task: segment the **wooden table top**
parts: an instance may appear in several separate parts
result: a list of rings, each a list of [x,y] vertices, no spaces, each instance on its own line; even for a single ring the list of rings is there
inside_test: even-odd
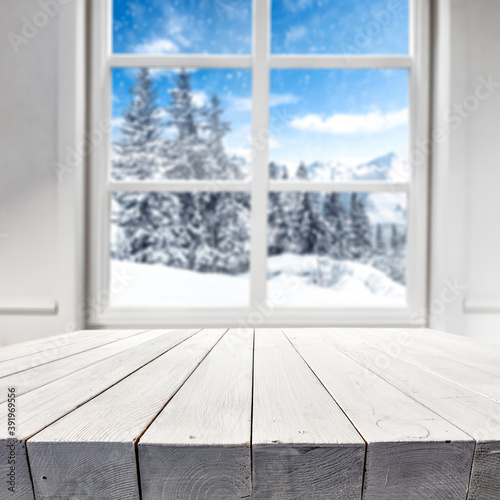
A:
[[[83,331],[0,348],[0,498],[22,500],[231,500],[244,499],[323,500],[500,500],[500,346],[426,329],[308,329],[228,329]]]

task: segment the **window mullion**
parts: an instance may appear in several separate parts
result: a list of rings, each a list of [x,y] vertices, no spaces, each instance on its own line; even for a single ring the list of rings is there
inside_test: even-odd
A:
[[[409,306],[417,318],[426,318],[425,312],[427,296],[427,240],[428,188],[428,156],[427,145],[429,129],[429,83],[430,63],[429,59],[430,47],[430,4],[428,0],[423,1],[411,0],[410,31],[410,51],[413,61],[413,66],[410,72],[409,119],[409,161],[412,165],[411,190],[408,201],[408,237],[407,276],[408,280],[407,297]]]
[[[219,192],[251,192],[251,183],[246,181],[227,181],[205,180],[181,180],[177,181],[173,180],[159,181],[110,181],[109,186],[112,192],[150,191],[163,192],[198,192],[202,191]]]
[[[411,56],[385,55],[386,56],[368,55],[317,55],[313,54],[301,55],[271,55],[270,60],[271,68],[276,68],[283,69],[288,68],[299,69],[304,68],[341,69],[353,69],[357,68],[370,69],[378,68],[383,69],[400,69],[411,68],[413,61]]]
[[[109,157],[109,135],[105,135],[105,139],[93,147],[90,154],[93,167],[90,178],[92,188],[91,195],[90,213],[92,222],[92,231],[90,236],[92,272],[90,278],[90,297],[97,306],[92,308],[92,315],[100,315],[108,306],[108,295],[106,291],[109,286],[109,236],[110,214]],[[92,101],[91,116],[91,130],[99,130],[105,123],[111,123],[111,75],[108,61],[111,50],[111,29],[112,9],[111,0],[102,1],[94,0],[92,4],[92,10],[94,26],[91,49],[93,65],[93,74],[91,90]],[[88,317],[89,322],[95,321],[93,317]]]
[[[178,55],[160,54],[156,55],[128,54],[112,54],[109,59],[111,67],[126,67],[133,68],[144,67],[167,68],[177,68],[181,67],[196,68],[221,68],[225,69],[232,68],[251,68],[252,64],[252,57],[244,55],[239,56],[225,55],[216,55],[194,54]]]
[[[338,181],[294,181],[269,181],[269,190],[275,192],[294,192],[298,191],[309,192],[401,192],[408,193],[411,188],[410,183],[406,182],[374,181],[348,181],[344,182]]]
[[[252,174],[251,261],[250,275],[251,279],[250,304],[254,307],[263,303],[266,298],[267,244],[267,207],[268,173],[269,94],[270,8],[270,0],[254,0],[253,46],[253,63],[252,86],[253,97],[252,138],[253,168]]]

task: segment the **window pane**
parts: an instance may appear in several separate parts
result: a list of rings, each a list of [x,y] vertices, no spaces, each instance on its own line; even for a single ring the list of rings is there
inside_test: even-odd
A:
[[[272,297],[279,293],[283,299],[284,306],[334,307],[339,306],[401,306],[406,304],[406,195],[398,193],[335,193],[273,192],[269,194],[268,217],[268,296]]]
[[[151,180],[182,179],[232,180],[248,178],[250,171],[251,92],[251,70],[215,69],[180,70],[136,69],[117,68],[112,70],[113,100],[112,106],[113,128],[112,177],[116,180]]]
[[[111,306],[147,307],[204,306],[247,306],[249,302],[249,247],[250,195],[246,193],[222,193],[114,192],[112,198],[111,244],[111,281],[118,276],[125,277],[115,286],[111,283]]]
[[[113,0],[113,49],[115,53],[129,53],[150,54],[172,53],[249,54],[251,50],[251,0]]]
[[[278,179],[322,181],[388,180],[407,181],[410,176],[409,166],[405,159],[408,154],[408,70],[366,70],[278,69],[271,72],[270,151],[271,166],[270,178]]]
[[[337,0],[333,1],[313,0],[272,0],[272,53],[278,54],[407,54],[409,42],[409,0]]]

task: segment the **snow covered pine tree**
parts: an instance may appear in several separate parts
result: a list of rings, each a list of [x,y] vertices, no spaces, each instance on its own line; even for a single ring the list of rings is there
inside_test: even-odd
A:
[[[156,263],[204,272],[238,273],[248,270],[249,236],[248,232],[249,210],[249,198],[237,193],[167,193],[163,192],[131,193],[114,193],[113,223],[120,231],[112,252],[114,258],[152,264]],[[124,115],[120,141],[116,141],[113,162],[113,177],[118,180],[193,179],[239,179],[243,177],[240,163],[227,155],[224,146],[224,136],[230,130],[229,123],[221,120],[222,109],[217,95],[213,95],[208,106],[203,108],[194,104],[189,74],[184,69],[174,76],[175,87],[170,90],[170,104],[165,110],[168,117],[166,121],[159,120],[160,111],[156,103],[157,94],[148,68],[137,71],[135,87],[131,90],[132,98]]]
[[[246,193],[200,192],[171,193],[160,191],[145,192],[114,192],[113,197],[113,235],[112,258],[147,264],[158,264],[205,273],[241,274],[248,271],[250,248],[249,224],[250,218],[250,195]],[[120,134],[114,145],[112,176],[115,180],[238,180],[246,177],[244,160],[227,154],[225,140],[231,125],[222,119],[223,109],[220,99],[215,93],[203,107],[195,103],[190,75],[184,69],[169,76],[172,86],[168,91],[169,99],[167,107],[162,109],[158,105],[158,91],[150,71],[144,68],[137,71],[135,84],[130,91],[131,98],[123,116]],[[287,253],[305,257],[315,256],[315,272],[309,276],[316,286],[332,287],[342,277],[343,262],[357,262],[377,268],[397,283],[405,284],[406,249],[405,234],[394,224],[372,226],[367,211],[370,193],[270,192],[268,199],[268,254],[271,259]],[[269,178],[288,180],[288,167],[271,162],[269,166]],[[294,174],[297,179],[306,180],[315,172],[302,161]]]

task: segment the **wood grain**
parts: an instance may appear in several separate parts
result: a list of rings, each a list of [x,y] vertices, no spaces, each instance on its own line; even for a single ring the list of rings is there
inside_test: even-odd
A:
[[[427,350],[423,351],[414,346],[415,341],[409,345],[405,343],[399,343],[391,338],[385,338],[382,333],[376,334],[377,330],[361,329],[355,329],[357,338],[368,340],[371,345],[411,363],[423,369],[461,385],[477,393],[500,402],[500,374],[492,373],[483,369],[486,362],[475,361],[471,358],[467,363],[460,359],[456,361],[457,355],[449,354],[446,349],[433,348],[430,342]],[[500,367],[500,355],[496,361]]]
[[[7,478],[10,453],[16,456],[16,493],[0,485],[0,500],[151,500],[168,499],[231,500],[241,498],[260,500],[500,500],[500,347],[426,329],[358,329],[354,328],[286,329],[203,330],[82,332],[0,349],[0,417],[7,424],[8,406],[5,401],[9,384],[17,386],[16,432],[10,437],[6,424],[0,428],[0,476]]]
[[[281,331],[280,330],[256,330],[254,362],[254,402],[252,442],[253,454],[253,498],[257,500],[266,499],[294,500],[299,498],[359,500],[361,493],[365,447],[365,443],[344,414]]]
[[[48,500],[62,498],[70,491],[72,495],[95,498],[101,497],[107,500],[139,499],[135,442],[226,331],[219,329],[200,332],[146,365],[90,401],[40,432],[28,441],[28,450],[35,493],[38,500]],[[67,452],[70,443],[71,453]]]
[[[466,371],[472,368],[476,370],[498,376],[500,376],[500,362],[499,364],[500,351],[491,348],[487,349],[481,345],[477,346],[474,344],[464,343],[459,340],[455,342],[451,342],[439,335],[433,330],[420,330],[418,332],[413,332],[409,329],[378,329],[363,329],[362,331],[385,339],[386,341],[399,343],[404,336],[405,341],[401,343],[404,350],[418,353],[422,356],[427,356],[431,359],[440,358],[444,357],[460,369],[460,365],[466,365]]]
[[[26,440],[49,425],[99,394],[192,335],[197,330],[178,330],[169,332],[164,335],[116,355],[20,396],[17,400],[16,440],[15,444],[17,482],[19,486],[14,493],[7,493],[5,499],[32,500],[34,493],[32,488],[26,453]],[[12,438],[8,433],[6,424],[0,428],[0,476],[6,477],[8,469],[8,444]],[[7,422],[8,406],[3,402],[0,406],[0,421]]]
[[[447,421],[377,375],[368,377],[364,367],[325,341],[320,331],[309,329],[285,329],[285,333],[302,356],[349,418],[368,444],[366,459],[363,499],[368,500],[399,500],[404,497],[425,499],[438,498],[445,500],[465,500],[475,444],[472,438]]]
[[[417,366],[402,360],[386,351],[374,347],[367,342],[365,334],[357,329],[330,329],[323,332],[328,342],[365,366],[367,370],[367,377],[371,373],[377,374],[410,396],[452,423],[476,440],[476,447],[470,479],[468,500],[497,500],[500,489],[500,423],[500,404],[476,393],[460,385],[431,373]]]
[[[110,343],[139,334],[142,331],[120,330],[122,331],[103,332],[95,336],[87,336],[81,340],[62,345],[58,345],[40,352],[33,353],[5,361],[0,363],[0,378],[13,374],[38,366],[53,362],[53,361],[71,356]]]
[[[79,330],[34,340],[0,347],[0,362],[32,354],[36,354],[52,348],[75,343],[92,338],[101,337],[107,334],[111,334],[117,331],[109,330]],[[139,333],[142,330],[134,330],[133,332]]]
[[[250,447],[252,402],[253,330],[234,329],[229,331],[214,348],[141,438],[138,449],[143,500],[179,500],[188,498],[229,500],[251,497],[251,456]]]
[[[40,387],[105,359],[165,334],[165,332],[160,330],[151,330],[89,350],[55,361],[51,363],[42,365],[0,378],[0,403],[6,401],[7,397],[7,389],[10,387],[16,387],[16,391],[18,396]]]

